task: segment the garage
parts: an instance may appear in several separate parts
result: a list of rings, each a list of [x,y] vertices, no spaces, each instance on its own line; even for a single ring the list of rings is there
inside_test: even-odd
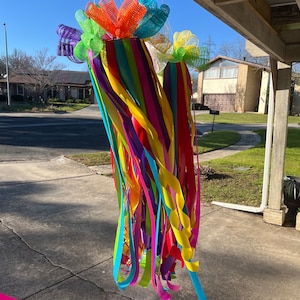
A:
[[[235,110],[235,94],[204,94],[203,97],[204,101],[204,105],[208,106],[210,109],[217,110],[224,112],[234,112]]]

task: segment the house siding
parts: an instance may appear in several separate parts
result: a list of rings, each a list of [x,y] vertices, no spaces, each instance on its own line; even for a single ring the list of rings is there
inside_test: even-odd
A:
[[[231,94],[236,93],[237,79],[238,78],[231,78],[229,79],[208,79],[204,81],[203,86],[203,94],[213,93],[216,94]]]
[[[208,73],[200,72],[198,79],[198,102],[208,106],[213,109],[217,109],[221,111],[251,112],[258,111],[261,91],[261,83],[262,73],[266,68],[260,65],[220,56],[211,61],[212,72]],[[214,72],[218,65],[226,67],[231,64],[232,65],[236,64],[238,69],[236,78],[213,78]],[[266,90],[262,92],[266,95]],[[264,99],[266,102],[266,97]]]
[[[237,87],[235,97],[235,111],[238,112],[244,112],[244,106],[246,98],[246,92],[248,76],[248,66],[243,64],[240,64],[239,67],[237,83]]]
[[[245,99],[244,106],[244,112],[252,111],[258,111],[259,99],[260,93],[260,89],[262,74],[262,70],[251,67],[249,67],[248,70]]]
[[[234,112],[235,110],[235,94],[204,94],[203,97],[204,101],[204,105],[208,106],[210,109],[215,110],[226,112]]]
[[[292,101],[291,106],[291,114],[294,115],[300,115],[300,85],[296,85],[296,83],[294,87],[294,92]]]

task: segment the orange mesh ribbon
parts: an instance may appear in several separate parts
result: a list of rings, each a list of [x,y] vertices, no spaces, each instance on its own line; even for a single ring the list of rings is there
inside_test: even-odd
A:
[[[99,2],[99,7],[92,3],[89,3],[86,9],[87,16],[94,20],[101,27],[106,31],[114,38],[125,38],[132,37],[138,25],[143,18],[147,11],[146,7],[142,5],[136,0],[124,0],[119,10],[116,5],[114,0],[109,0],[107,1],[103,0]]]

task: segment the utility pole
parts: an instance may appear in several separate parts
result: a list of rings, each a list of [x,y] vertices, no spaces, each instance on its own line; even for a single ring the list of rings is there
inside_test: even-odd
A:
[[[7,38],[6,23],[3,23],[4,29],[5,40],[6,54],[6,67],[7,89],[7,104],[9,108],[11,105],[10,91],[9,82],[9,74],[8,57],[8,49]]]

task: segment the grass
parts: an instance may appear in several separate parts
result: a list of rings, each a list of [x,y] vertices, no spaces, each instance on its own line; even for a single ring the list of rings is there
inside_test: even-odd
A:
[[[83,103],[78,103],[63,105],[43,104],[30,103],[22,102],[13,102],[9,108],[6,107],[6,105],[1,105],[0,103],[0,112],[70,112],[82,109],[88,106],[89,106],[89,104]]]
[[[89,166],[93,166],[109,164],[111,163],[110,152],[106,151],[102,151],[102,152],[93,153],[89,153],[75,154],[67,156],[69,158],[85,165]]]
[[[267,123],[267,118],[268,118],[266,114],[250,113],[223,113],[222,111],[219,115],[215,116],[215,123],[232,124],[262,124]],[[212,122],[213,118],[213,116],[207,113],[208,114],[201,114],[196,116],[196,121],[199,122]],[[300,116],[289,116],[288,118],[288,122],[291,123],[299,123],[300,121]]]
[[[199,154],[216,150],[221,149],[233,144],[237,143],[240,139],[240,134],[234,131],[230,131],[220,130],[221,131],[217,131],[210,133],[207,134],[202,137],[195,140],[194,153],[199,153]],[[197,145],[198,142],[198,147]]]
[[[265,149],[265,130],[258,130],[257,132],[261,137],[261,142],[255,147],[239,153],[235,155],[211,161],[206,164],[215,170],[215,174],[214,178],[210,180],[202,179],[201,187],[202,199],[204,201],[217,201],[254,206],[259,206],[261,201],[261,196],[263,180]],[[300,154],[299,152],[300,144],[300,129],[290,128],[288,131],[288,137],[285,161],[285,175],[295,175],[299,176]]]
[[[240,139],[240,135],[233,131],[218,131],[211,133],[209,133],[203,137],[198,139],[198,147],[194,145],[194,153],[198,150],[198,154],[207,152],[212,151],[226,147],[239,141]],[[109,152],[105,152],[90,153],[86,153],[71,155],[67,157],[81,163],[90,166],[107,164],[111,164],[110,156]]]
[[[207,162],[201,167],[206,167],[213,170],[214,174],[208,178],[202,175],[201,186],[201,199],[206,202],[217,201],[253,206],[259,206],[261,202],[261,197],[263,180],[265,149],[265,130],[258,130],[256,131],[261,137],[261,142],[253,148],[246,150],[235,155]],[[226,147],[237,142],[241,138],[238,133],[231,131],[216,131],[206,135],[198,140],[198,153],[202,153]],[[300,158],[300,129],[294,128],[289,128],[288,133],[285,162],[285,174],[300,176],[299,172]],[[245,114],[239,114],[223,113],[216,117],[215,122],[237,124],[255,124],[267,122],[267,115],[262,115],[249,113]],[[108,152],[101,152],[97,153],[71,155],[70,158],[87,165],[91,165],[110,164],[110,157]],[[197,116],[197,121],[212,122],[212,115],[206,114]],[[289,117],[289,123],[300,123],[300,117]]]
[[[265,130],[258,130],[256,131],[261,137],[261,142],[253,148],[246,150],[235,155],[207,162],[203,165],[213,169],[215,174],[208,179],[203,175],[201,182],[201,193],[202,201],[208,202],[217,201],[247,205],[252,206],[259,206],[261,201],[261,196],[263,180],[265,149]],[[285,163],[285,175],[295,175],[299,176],[300,154],[300,129],[294,128],[288,129],[288,136]],[[239,134],[232,132],[221,133],[217,131],[206,135],[203,142],[199,139],[200,149],[199,153],[215,150],[220,144],[220,138],[224,147],[228,146],[235,140],[239,139]],[[89,166],[93,165],[110,164],[110,156],[108,152],[93,153],[70,155],[69,158]],[[219,133],[221,137],[215,139]]]

